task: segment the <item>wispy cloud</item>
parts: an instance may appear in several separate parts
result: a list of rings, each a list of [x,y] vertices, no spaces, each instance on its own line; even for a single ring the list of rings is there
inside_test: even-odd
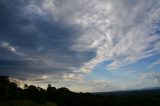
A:
[[[134,63],[142,59],[152,56],[160,52],[159,45],[160,37],[155,30],[158,26],[157,22],[159,22],[160,10],[159,6],[160,2],[156,0],[149,1],[147,2],[143,0],[139,1],[138,0],[134,1],[119,0],[121,1],[116,2],[112,0],[92,0],[94,1],[86,0],[77,1],[73,0],[62,1],[52,0],[44,0],[46,1],[34,2],[29,2],[29,5],[25,6],[26,11],[25,15],[28,13],[33,15],[45,16],[41,18],[47,17],[45,21],[55,23],[62,21],[64,27],[67,26],[67,27],[71,26],[77,29],[78,34],[76,38],[68,41],[67,44],[72,41],[72,45],[68,45],[67,49],[69,52],[82,53],[90,51],[94,52],[96,54],[95,57],[90,58],[83,61],[82,55],[80,63],[78,63],[78,66],[69,66],[71,67],[79,68],[81,65],[80,70],[83,72],[89,72],[93,70],[97,65],[106,61],[110,61],[110,64],[106,64],[106,69],[110,70],[130,64]],[[53,64],[60,64],[64,65],[64,61],[59,63],[52,61],[57,57],[61,57],[56,55],[54,48],[48,47],[39,46],[34,49],[38,51],[31,52],[27,51],[29,55],[30,54],[42,61],[49,66],[53,66]],[[30,25],[40,33],[42,29],[36,26],[35,22],[33,23],[34,19],[30,18],[32,25]],[[4,47],[13,52],[17,50],[8,44],[3,44],[3,48]],[[65,55],[66,60],[72,60],[73,56]],[[45,51],[42,49],[47,49],[45,57],[41,53]],[[42,34],[36,38],[44,36]],[[50,39],[50,33],[47,39]],[[66,62],[65,65],[69,65]],[[78,57],[75,56],[76,60]],[[45,31],[41,33],[46,33]],[[77,35],[75,35],[70,37],[73,37]],[[53,55],[54,53],[55,57]]]
[[[102,89],[109,88],[107,89],[112,89],[114,85],[107,80],[87,80],[85,75],[93,70],[97,66],[103,62],[107,70],[112,70],[131,64],[135,63],[140,60],[160,53],[160,38],[159,27],[160,18],[160,0],[151,0],[146,2],[146,0],[73,0],[20,0],[8,1],[2,0],[0,4],[1,7],[0,12],[2,13],[0,21],[0,40],[1,38],[0,47],[0,65],[3,66],[3,71],[0,71],[0,73],[14,76],[27,78],[34,82],[48,82],[48,80],[55,80],[60,82],[59,86],[68,82],[68,85],[76,84],[73,87],[84,85],[83,88],[87,87],[91,90],[88,86],[92,86],[93,89],[97,89],[103,85]],[[151,64],[150,68],[156,65],[159,65],[159,62]],[[126,75],[133,73],[127,70]],[[7,67],[12,65],[13,69],[9,67]],[[81,85],[77,84],[81,83]]]
[[[156,85],[157,83],[157,87],[159,83],[160,85],[160,73],[156,72],[149,72],[151,73],[146,73],[141,75],[139,78],[140,80],[150,82],[150,80],[153,84],[153,81]]]
[[[103,62],[107,60],[109,60],[114,61],[106,67],[111,70],[111,69],[115,69],[122,66],[133,63],[141,59],[146,58],[155,54],[155,53],[159,53],[159,49],[157,50],[155,45],[160,41],[156,40],[160,38],[156,35],[149,35],[150,31],[152,32],[153,23],[157,20],[160,15],[160,9],[155,10],[153,6],[151,12],[146,11],[146,5],[143,5],[138,3],[138,4],[130,8],[126,6],[121,7],[120,10],[121,11],[109,10],[113,13],[109,14],[112,18],[113,19],[108,18],[109,20],[108,26],[106,25],[104,30],[100,30],[102,29],[98,26],[103,26],[99,23],[97,27],[97,20],[96,22],[96,29],[98,34],[99,32],[99,37],[96,38],[95,41],[101,43],[96,47],[97,51],[97,56],[89,62],[85,64],[82,68],[82,71],[87,71],[91,70],[98,64]],[[145,18],[138,22],[136,18],[141,18],[138,16],[142,14],[142,12],[146,13]],[[94,30],[90,31],[91,35],[93,36],[95,35],[92,31]],[[112,8],[114,9],[114,5],[116,8],[117,4],[113,4]],[[129,12],[135,15],[131,16],[133,15],[128,16]],[[99,19],[104,23],[105,23],[105,20]],[[151,46],[151,42],[152,44],[154,41],[154,45]],[[131,11],[123,11],[129,9]],[[123,15],[117,14],[117,13],[117,12],[122,14]],[[87,39],[92,38],[89,36],[85,36],[90,38]],[[152,17],[151,13],[152,14],[154,15]],[[85,42],[89,42],[88,40]],[[149,28],[147,27],[152,26]],[[136,11],[134,10],[137,9]],[[159,14],[157,15],[154,14]],[[105,17],[107,16],[102,16]],[[85,43],[80,43],[83,44]]]
[[[56,9],[58,8],[55,4],[51,6],[50,10],[57,14],[56,15],[57,17],[63,15],[65,16],[67,21],[73,24],[81,26],[83,33],[78,39],[76,44],[72,46],[72,49],[80,52],[87,51],[92,49],[95,50],[96,54],[95,58],[92,59],[86,63],[80,68],[84,72],[89,72],[94,69],[94,67],[101,63],[105,61],[112,61],[112,64],[107,65],[107,69],[111,70],[120,67],[130,64],[134,63],[140,60],[154,55],[155,54],[159,53],[159,47],[156,46],[159,44],[160,37],[155,32],[154,28],[156,27],[156,23],[159,21],[160,11],[159,5],[160,5],[159,1],[153,0],[154,1],[145,2],[144,0],[140,1],[135,1],[132,5],[131,1],[120,0],[119,2],[115,2],[110,0],[106,1],[100,1],[94,0],[88,4],[89,0],[83,0],[80,2],[68,1],[63,4],[60,2],[58,2],[61,9]],[[73,5],[71,10],[70,5]],[[61,10],[57,12],[56,10]],[[84,7],[82,8],[79,7]]]
[[[17,53],[16,49],[7,42],[0,42],[0,47],[4,48],[11,52],[16,53]]]
[[[160,38],[157,34],[155,30],[154,30],[157,25],[156,23],[160,21],[159,19],[160,13],[160,7],[159,9],[160,2],[156,0],[149,1],[147,2],[143,0],[139,1],[137,0],[133,2],[124,0],[117,1],[109,0],[105,1],[105,0],[100,1],[98,0],[94,0],[91,2],[88,0],[75,1],[71,0],[61,2],[52,0],[48,0],[48,1],[44,3],[43,7],[51,11],[54,18],[61,17],[61,16],[65,17],[65,22],[76,25],[80,26],[83,33],[81,35],[77,40],[76,44],[72,46],[73,50],[81,52],[91,50],[95,50],[96,54],[94,58],[87,62],[81,67],[81,71],[85,72],[89,72],[94,69],[94,67],[101,63],[105,61],[113,61],[106,68],[110,70],[130,64],[135,63],[135,62],[153,55],[159,53],[159,42]]]
[[[30,80],[33,82],[34,81],[43,81],[49,79],[49,76],[48,75],[44,75],[38,78]]]
[[[9,42],[3,42],[5,41],[1,42],[0,43],[0,47],[5,49],[14,54],[21,56],[25,56],[26,55],[22,53],[17,50],[16,47],[12,46]]]
[[[84,75],[77,73],[79,74],[76,73],[72,73],[74,74],[64,74],[63,76],[63,80],[66,81],[72,81],[83,82],[85,80]]]
[[[148,67],[149,68],[156,67],[154,66],[160,65],[160,59],[150,64]]]
[[[74,75],[76,74],[70,74],[66,75],[66,73],[63,77],[63,79],[65,82],[64,86],[65,85],[69,84],[68,85],[68,87],[76,91],[76,89],[79,91],[81,91],[82,88],[86,90],[85,91],[95,92],[106,91],[113,91],[118,89],[116,88],[120,89],[121,89],[121,88],[111,83],[111,81],[107,80],[92,80],[86,79],[84,75],[80,74]]]

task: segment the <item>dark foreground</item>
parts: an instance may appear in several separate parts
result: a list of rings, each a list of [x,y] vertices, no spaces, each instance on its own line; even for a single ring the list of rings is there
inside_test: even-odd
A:
[[[103,93],[97,93],[93,94],[87,93],[77,93],[73,92],[68,89],[63,87],[64,88],[55,89],[57,88],[50,86],[52,85],[48,85],[48,87],[46,90],[36,86],[32,85],[29,86],[27,85],[24,86],[24,89],[18,87],[16,83],[14,82],[10,82],[9,78],[6,76],[0,76],[0,106],[160,106],[160,90],[151,90],[131,91],[123,92]]]

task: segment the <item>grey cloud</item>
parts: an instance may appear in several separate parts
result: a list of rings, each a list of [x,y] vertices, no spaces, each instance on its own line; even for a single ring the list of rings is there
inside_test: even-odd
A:
[[[77,17],[73,21],[78,24],[85,28],[84,33],[77,41],[77,44],[73,46],[73,49],[79,51],[85,51],[94,48],[97,55],[90,61],[85,64],[81,69],[84,72],[89,72],[94,69],[94,67],[101,63],[105,61],[113,61],[111,64],[107,65],[107,69],[114,69],[130,64],[132,64],[140,60],[154,55],[159,54],[159,50],[156,45],[159,44],[159,34],[155,29],[155,23],[159,22],[160,10],[159,6],[160,2],[155,0],[147,2],[143,1],[145,0],[139,1],[134,1],[134,3],[131,1],[121,0],[117,2],[109,0],[105,2],[103,1],[97,1],[95,0],[89,4],[87,4],[87,0],[83,0],[86,4],[82,5],[88,9],[86,12],[82,11],[79,12],[80,15],[76,16],[74,13],[72,17]],[[94,8],[87,8],[90,4]]]
[[[147,82],[148,84],[152,84],[156,86],[160,85],[160,73],[156,72],[149,72],[151,73],[147,72],[149,73],[145,73],[140,76],[139,79],[143,81],[141,82]]]
[[[79,0],[81,1],[73,0],[1,0],[0,3],[0,75],[8,75],[22,79],[43,80],[42,76],[47,75],[52,75],[55,79],[54,81],[60,80],[60,84],[64,84],[63,79],[76,80],[82,79],[86,76],[81,76],[82,72],[91,72],[97,65],[106,61],[112,62],[106,66],[108,69],[115,69],[130,64],[132,64],[142,59],[158,54],[160,49],[159,43],[159,30],[160,2],[156,0],[147,1],[143,0],[121,0],[117,1],[109,0]],[[93,81],[88,81],[84,87],[103,85],[102,89],[105,88],[111,89],[112,88],[116,89],[110,83],[101,81],[93,84]],[[49,82],[47,79],[45,82]],[[73,81],[72,83],[77,83]]]
[[[140,77],[140,79],[155,79],[153,78],[157,79],[155,78],[159,79],[160,77],[160,73],[152,72],[150,73],[142,74]]]
[[[160,52],[156,48],[158,43],[157,39],[159,39],[158,33],[154,29],[155,23],[159,21],[159,11],[160,11],[158,7],[160,3],[156,0],[148,2],[135,0],[137,1],[133,1],[121,0],[117,2],[109,0],[105,1],[105,0],[100,1],[94,0],[90,3],[89,0],[75,1],[69,1],[71,0],[65,1],[48,0],[43,3],[43,8],[47,10],[51,13],[53,18],[64,17],[66,22],[74,25],[78,25],[82,31],[81,36],[77,38],[74,46],[73,44],[70,48],[76,51],[81,52],[93,50],[96,52],[96,56],[92,60],[85,63],[81,70],[84,72],[88,72],[92,70],[96,66],[100,63],[107,61],[114,61],[106,67],[109,69],[114,69],[118,67],[128,65],[126,64],[131,64],[141,59],[146,58]],[[154,43],[152,47],[148,46],[152,43]],[[124,61],[121,61],[123,57]]]
[[[58,20],[53,20],[51,13],[46,10],[43,6],[45,1],[39,0],[34,1],[30,0],[24,1],[26,0],[15,0],[11,1],[5,0],[0,1],[0,13],[2,14],[0,18],[0,35],[1,49],[7,49],[0,52],[1,56],[1,65],[0,63],[1,69],[1,74],[5,74],[13,76],[16,75],[23,75],[23,72],[26,77],[33,73],[41,74],[62,72],[62,77],[64,72],[68,72],[73,71],[71,67],[79,68],[85,62],[89,60],[95,56],[94,51],[81,52],[73,51],[70,47],[75,43],[75,39],[80,35],[81,31],[78,26],[66,23],[64,19],[60,18],[60,16]],[[5,41],[7,45],[3,45]]]

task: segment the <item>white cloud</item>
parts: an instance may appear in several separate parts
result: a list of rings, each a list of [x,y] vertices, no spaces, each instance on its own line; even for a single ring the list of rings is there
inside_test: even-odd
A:
[[[74,81],[83,82],[84,80],[84,76],[83,75],[78,73],[79,74],[75,73],[73,74],[64,74],[63,76],[63,80],[66,81]]]
[[[97,92],[100,92],[100,91],[113,91],[117,89],[117,87],[111,83],[111,81],[108,80],[94,80],[90,82],[93,83],[91,84],[93,88],[93,90],[94,92],[97,91]],[[93,84],[93,85],[92,84]],[[120,89],[120,88],[119,88]]]
[[[16,59],[19,60],[17,59],[21,59],[32,62],[32,64],[40,64],[41,62],[40,61],[36,59],[31,57],[31,56],[21,52],[18,48],[17,50],[18,47],[16,47],[12,46],[9,42],[3,42],[5,41],[1,42],[0,43],[0,48],[4,48],[5,49],[11,53],[20,57]]]
[[[32,78],[28,79],[27,80],[27,81],[36,82],[42,82],[47,80],[51,77],[47,75],[42,75],[44,76],[37,76],[31,79]]]
[[[145,10],[147,8],[145,2],[141,2],[143,3],[138,4],[130,8],[125,7],[127,6],[122,5],[122,7],[118,10],[113,9],[111,14],[108,14],[108,18],[106,15],[106,12],[97,15],[104,18],[98,19],[95,23],[95,29],[99,35],[100,36],[93,40],[92,39],[88,33],[88,35],[84,40],[83,38],[83,42],[89,42],[89,40],[85,40],[87,37],[87,39],[91,38],[92,42],[93,45],[95,41],[96,42],[99,42],[97,46],[95,47],[97,50],[97,56],[82,67],[82,71],[89,71],[93,69],[96,65],[103,62],[107,60],[109,60],[113,61],[111,64],[107,65],[108,70],[109,69],[113,69],[129,64],[133,63],[141,59],[146,58],[155,54],[155,53],[159,53],[159,49],[156,49],[159,42],[157,39],[160,39],[159,36],[155,35],[148,34],[152,31],[153,23],[159,19],[160,13],[160,8],[155,9],[156,5],[151,8],[153,9],[149,12]],[[144,13],[145,13],[144,17],[140,22],[135,18],[140,18],[139,16],[143,14]],[[98,35],[94,34],[92,30],[88,32],[93,36],[94,39],[94,35],[96,36]],[[82,49],[84,46],[86,47],[85,43],[80,42],[78,45],[82,44]],[[104,24],[106,19],[109,19],[108,24],[102,25]],[[117,4],[113,4],[112,7],[113,8],[117,6]],[[103,24],[99,24],[98,21],[101,20]],[[150,2],[150,6],[147,2],[149,8],[152,4],[152,2]],[[150,44],[154,42],[154,46]],[[101,10],[101,8],[100,8],[96,10]],[[90,48],[90,44],[88,47]],[[96,14],[98,13],[93,13]]]
[[[11,52],[16,53],[17,52],[16,49],[7,42],[0,42],[0,47],[4,48]]]
[[[107,80],[93,80],[85,79],[85,76],[81,74],[64,74],[63,79],[64,82],[63,83],[64,86],[66,86],[71,89],[75,91],[81,91],[98,92],[102,91],[100,92],[105,91],[114,91],[118,89],[122,89],[121,88],[112,84],[111,81]]]
[[[160,65],[160,59],[156,61],[149,65],[149,68],[151,68],[155,66]]]
[[[73,0],[46,0],[42,2],[41,8],[33,6],[35,11],[43,10],[47,10],[52,16],[54,21],[59,19],[63,20],[63,24],[68,24],[76,26],[81,29],[82,35],[75,41],[76,43],[70,49],[81,52],[92,50],[95,50],[96,54],[95,58],[92,59],[83,65],[80,70],[83,72],[89,72],[94,69],[94,67],[101,63],[105,61],[113,61],[107,65],[107,69],[111,70],[120,67],[130,64],[132,64],[140,60],[154,55],[160,52],[160,36],[153,32],[156,26],[156,22],[159,22],[160,12],[160,0],[153,0],[149,1],[141,0],[142,1],[136,0],[132,1],[128,0],[121,0],[117,1],[111,0],[79,0],[81,1]]]
[[[43,78],[41,79],[46,79],[50,76],[45,75],[41,77]]]
[[[122,0],[118,2],[107,1],[107,2],[93,0],[95,1],[90,3],[93,7],[91,8],[87,8],[89,4],[87,4],[82,7],[89,9],[86,11],[81,13],[81,12],[77,11],[80,15],[74,17],[76,17],[74,21],[85,29],[84,34],[78,39],[77,44],[73,46],[73,49],[79,51],[85,51],[93,48],[96,49],[97,56],[90,61],[84,64],[84,66],[80,69],[84,72],[90,72],[96,66],[101,63],[105,61],[112,61],[112,63],[108,65],[107,66],[108,69],[115,69],[119,67],[134,63],[139,60],[145,58],[149,57],[157,53],[159,53],[160,49],[158,49],[157,45],[159,44],[160,38],[160,37],[155,34],[149,34],[155,31],[153,31],[154,23],[158,21],[159,21],[160,12],[160,8],[157,7],[160,5],[160,2],[152,1],[147,2],[143,1],[138,1],[134,2],[137,4],[129,6],[131,5],[126,5],[128,1]],[[150,11],[146,9],[151,8]]]
[[[148,79],[160,78],[160,73],[152,72],[148,73],[146,73],[141,75],[139,78],[139,79],[143,79],[142,80],[147,78]]]
[[[151,73],[146,73],[141,75],[139,78],[139,79],[145,81],[154,83],[153,82],[156,84],[160,84],[160,73],[154,72],[149,72]]]

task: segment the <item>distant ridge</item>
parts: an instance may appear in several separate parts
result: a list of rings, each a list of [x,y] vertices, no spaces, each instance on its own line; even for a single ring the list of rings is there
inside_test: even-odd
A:
[[[160,95],[160,87],[156,87],[152,88],[146,88],[134,90],[120,91],[106,92],[97,92],[92,94],[105,96],[110,95],[145,95],[143,94],[148,95],[146,94],[151,95]]]

